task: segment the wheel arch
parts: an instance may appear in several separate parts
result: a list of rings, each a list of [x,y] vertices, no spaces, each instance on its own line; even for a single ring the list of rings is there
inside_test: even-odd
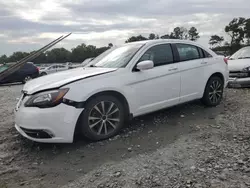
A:
[[[205,86],[203,90],[203,96],[208,82],[212,77],[216,76],[222,79],[223,83],[223,87],[225,84],[225,80],[224,75],[220,72],[216,72],[214,73],[208,78]]]
[[[121,101],[124,106],[126,114],[127,118],[126,116],[127,119],[131,119],[133,115],[131,114],[130,113],[130,109],[129,104],[125,96],[121,93],[117,91],[113,90],[104,90],[106,91],[101,91],[94,94],[89,97],[88,98],[84,103],[86,104],[86,103],[94,98],[98,97],[99,96],[106,95],[110,95],[115,97],[119,100]],[[75,126],[74,137],[74,141],[76,137],[79,130],[80,126],[79,126],[81,122],[81,117],[84,112],[84,110],[83,109],[77,120],[77,122]]]
[[[106,91],[101,91],[92,95],[89,97],[88,98],[86,101],[86,103],[94,98],[98,97],[99,96],[106,95],[110,95],[115,97],[123,103],[126,111],[128,114],[130,111],[130,109],[129,104],[125,96],[121,93],[117,91],[113,90],[104,90]]]

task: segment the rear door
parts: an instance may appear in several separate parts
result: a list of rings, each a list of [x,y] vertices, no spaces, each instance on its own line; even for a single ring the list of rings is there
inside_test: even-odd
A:
[[[27,63],[26,63],[11,75],[12,82],[22,82],[24,80],[25,76],[29,75],[28,74],[28,68],[29,68]]]
[[[202,97],[205,85],[207,80],[206,79],[204,75],[207,67],[209,63],[204,58],[204,54],[201,48],[198,47],[194,45],[182,43],[176,43],[175,46],[175,51],[176,49],[179,55],[179,61],[180,61],[179,65],[181,81],[180,102],[184,102],[196,99]]]

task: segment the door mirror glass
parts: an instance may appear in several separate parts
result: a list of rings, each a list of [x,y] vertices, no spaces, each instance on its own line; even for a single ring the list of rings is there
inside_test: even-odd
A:
[[[142,61],[137,64],[136,68],[141,71],[144,70],[152,69],[154,66],[154,62],[150,60],[144,60],[146,61]]]

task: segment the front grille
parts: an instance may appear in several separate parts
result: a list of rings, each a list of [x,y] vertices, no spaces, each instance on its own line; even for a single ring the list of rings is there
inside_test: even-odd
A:
[[[20,127],[27,135],[33,138],[45,139],[52,138],[52,136],[45,131],[43,130],[33,129],[29,129],[21,127]]]
[[[229,73],[229,77],[243,78],[248,77],[250,76],[250,74],[247,72],[234,71],[230,71]]]

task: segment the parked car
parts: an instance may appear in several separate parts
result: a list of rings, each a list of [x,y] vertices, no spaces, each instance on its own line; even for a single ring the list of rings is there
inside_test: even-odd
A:
[[[233,54],[233,55],[228,58],[228,64],[230,80],[229,84],[231,85],[250,86],[250,46],[246,47],[244,47],[239,50]]]
[[[52,65],[48,67],[41,68],[40,71],[40,75],[43,76],[45,75],[54,73],[62,71],[68,70],[68,66],[63,65],[59,65],[55,64],[57,65]]]
[[[21,68],[5,78],[1,81],[0,80],[0,84],[4,84],[18,82],[26,83],[28,81],[39,76],[39,71],[38,67],[36,67],[33,63],[27,62],[29,63],[25,63]],[[8,68],[10,66],[6,64],[6,65],[1,66],[0,70],[1,72]]]
[[[91,67],[77,68],[32,80],[25,85],[22,91],[22,95],[16,106],[16,128],[21,134],[29,139],[39,142],[72,142],[76,132],[92,140],[99,140],[106,139],[115,135],[119,132],[124,125],[125,120],[179,104],[197,99],[201,99],[206,106],[215,106],[221,103],[224,88],[227,84],[228,78],[228,68],[226,59],[217,55],[212,51],[193,42],[180,40],[150,40],[137,42],[128,43],[118,47],[107,50],[93,60]]]
[[[93,58],[88,58],[84,60],[81,64],[81,66],[85,67],[87,65],[95,58],[91,57]]]
[[[80,64],[71,65],[69,68],[70,69],[82,67],[86,67],[94,58],[88,58],[86,59]]]

